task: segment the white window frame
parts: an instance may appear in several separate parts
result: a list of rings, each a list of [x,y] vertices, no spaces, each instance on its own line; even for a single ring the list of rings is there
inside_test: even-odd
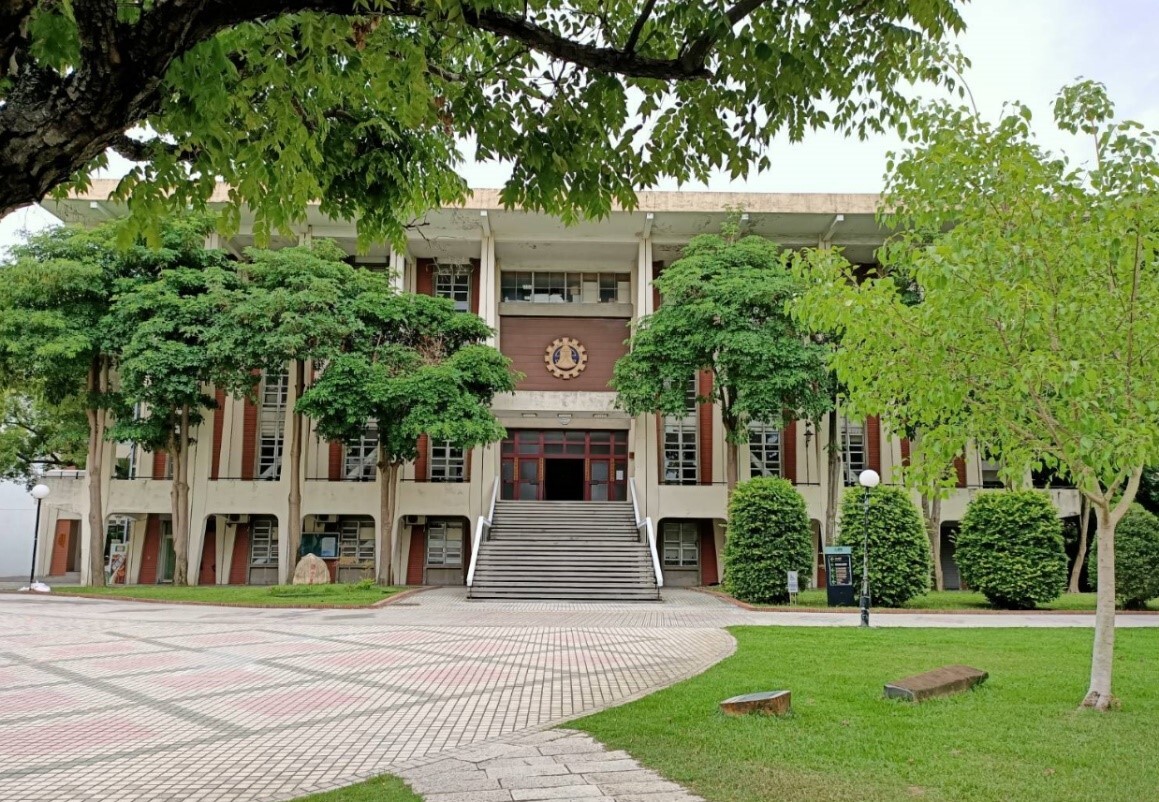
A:
[[[868,454],[865,422],[844,420],[841,433],[842,439],[842,461],[844,468],[846,486],[857,486],[859,474],[868,468]]]
[[[249,566],[254,567],[277,567],[279,563],[279,538],[277,522],[272,516],[257,516],[251,519],[250,528],[250,543]]]
[[[460,483],[466,481],[466,453],[464,449],[453,446],[449,441],[428,438],[428,478],[429,482],[452,483]]]
[[[441,519],[428,519],[426,535],[426,566],[434,568],[461,568],[463,563],[463,546],[465,531],[462,521]]]
[[[375,553],[376,549],[375,526],[372,518],[345,517],[340,519],[339,526],[339,553],[340,565],[347,564],[373,564],[376,557]]]
[[[662,565],[667,568],[694,568],[700,566],[700,524],[695,521],[664,521],[662,525]]]
[[[284,370],[278,373],[268,374],[263,377],[259,401],[257,459],[257,476],[259,480],[276,481],[280,476],[285,444],[285,418],[288,401],[288,391],[289,377],[288,372]]]
[[[500,282],[501,301],[505,303],[567,303],[580,304],[631,303],[631,273],[624,271],[588,271],[537,269],[513,270],[501,271]],[[510,298],[512,282],[516,284],[515,298]],[[515,274],[520,274],[527,283],[519,284]]]
[[[469,264],[455,264],[437,265],[434,277],[434,295],[438,297],[447,298],[454,302],[456,311],[469,311],[471,296],[471,277],[473,270],[473,266]]]
[[[783,476],[783,431],[763,422],[750,422],[749,427],[749,450],[750,476]]]
[[[348,481],[374,481],[376,477],[378,444],[378,433],[376,424],[372,423],[363,431],[358,442],[346,444],[344,451],[344,459],[343,476]]]
[[[662,472],[662,483],[673,485],[694,485],[700,482],[699,467],[699,427],[697,399],[697,378],[694,374],[687,386],[685,394],[686,414],[682,417],[668,416],[664,418],[662,452],[663,457]]]

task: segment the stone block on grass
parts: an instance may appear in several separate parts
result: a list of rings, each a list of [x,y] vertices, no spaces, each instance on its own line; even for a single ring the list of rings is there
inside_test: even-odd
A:
[[[791,711],[791,692],[787,690],[752,693],[733,697],[720,702],[720,710],[727,715],[738,716],[756,713],[768,715],[784,716]]]
[[[301,585],[330,584],[331,580],[328,567],[324,560],[313,554],[307,554],[298,562],[293,575],[292,584]]]
[[[972,689],[987,679],[988,673],[975,668],[963,665],[949,665],[884,685],[884,697],[916,702],[920,702],[933,698],[951,695]]]

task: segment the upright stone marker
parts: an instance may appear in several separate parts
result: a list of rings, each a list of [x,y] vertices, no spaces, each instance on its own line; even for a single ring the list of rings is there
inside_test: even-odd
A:
[[[920,702],[931,698],[956,694],[970,689],[986,680],[989,673],[968,666],[960,665],[950,665],[884,685],[884,694],[886,698],[896,698],[916,702]]]
[[[331,582],[328,566],[321,558],[313,554],[307,554],[300,560],[295,569],[292,582],[293,585],[327,584]]]

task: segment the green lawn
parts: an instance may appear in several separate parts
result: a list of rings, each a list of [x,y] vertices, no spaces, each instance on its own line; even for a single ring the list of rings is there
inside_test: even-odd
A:
[[[204,586],[136,585],[105,587],[70,587],[54,589],[55,595],[74,595],[96,597],[115,597],[177,602],[198,602],[207,603],[289,607],[334,606],[358,607],[372,605],[406,588],[387,587],[358,583],[354,584],[259,586]]]
[[[293,802],[422,802],[422,797],[414,793],[401,779],[388,775],[382,775],[362,783],[333,791],[302,797]]]
[[[904,609],[927,610],[988,610],[993,609],[981,593],[969,591],[934,591],[910,600],[904,605]],[[1064,593],[1055,600],[1038,608],[1044,610],[1095,611],[1095,593],[1068,594]],[[822,589],[807,589],[798,594],[797,607],[819,608],[827,606],[826,590]],[[1148,603],[1149,610],[1159,610],[1159,598]]]
[[[914,798],[952,802],[1005,802],[1009,800],[1131,802],[1157,799],[1159,776],[1159,630],[1121,630],[1117,636],[1115,689],[1123,709],[1103,714],[1077,709],[1087,685],[1092,634],[1090,630],[803,629],[742,627],[731,630],[740,643],[736,654],[703,674],[638,701],[566,725],[587,731],[611,748],[620,749],[713,802],[847,802],[892,802]],[[882,699],[883,683],[949,663],[966,663],[990,672],[990,680],[974,692],[917,705]],[[736,694],[786,688],[793,692],[793,715],[784,719],[766,717],[728,718],[717,712],[718,701]]]

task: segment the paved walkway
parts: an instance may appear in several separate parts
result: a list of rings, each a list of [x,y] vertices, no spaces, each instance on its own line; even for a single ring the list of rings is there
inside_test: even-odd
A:
[[[734,624],[856,625],[856,614],[759,613],[742,610],[704,594],[669,589],[663,604],[467,603],[460,588],[425,592],[384,608],[363,610],[246,609],[0,595],[0,800],[216,800],[285,800],[388,772],[408,777],[430,802],[605,798],[626,802],[695,799],[618,755],[589,756],[597,746],[580,734],[538,733],[545,726],[638,697],[703,670],[732,652],[736,643],[722,627]],[[949,616],[882,614],[873,619],[880,626],[1090,626],[1090,615]],[[1121,616],[1122,626],[1159,625],[1157,616]],[[593,772],[582,754],[607,765]]]

